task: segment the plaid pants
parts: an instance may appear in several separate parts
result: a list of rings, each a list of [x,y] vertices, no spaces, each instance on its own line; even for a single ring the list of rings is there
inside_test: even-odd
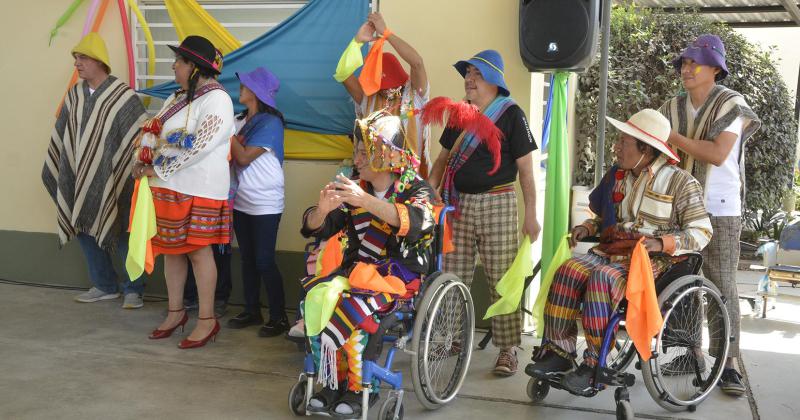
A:
[[[480,257],[486,273],[491,304],[500,298],[495,289],[496,285],[512,263],[518,249],[518,222],[516,193],[512,190],[504,192],[475,194],[460,193],[460,218],[452,218],[453,243],[455,247],[454,252],[445,255],[444,270],[458,276],[466,286],[471,286],[477,262],[476,254]],[[514,313],[492,317],[493,344],[500,348],[508,348],[521,345],[522,315],[518,307]]]
[[[738,294],[736,283],[736,275],[740,252],[739,242],[742,226],[741,218],[737,216],[716,217],[712,215],[711,220],[713,231],[713,236],[710,242],[702,252],[703,260],[702,274],[718,287],[721,293],[726,299],[726,305],[730,319],[731,333],[734,338],[729,347],[728,357],[739,357],[740,316]],[[719,344],[711,341],[711,348],[712,354]],[[718,319],[712,314],[708,314],[708,320]]]

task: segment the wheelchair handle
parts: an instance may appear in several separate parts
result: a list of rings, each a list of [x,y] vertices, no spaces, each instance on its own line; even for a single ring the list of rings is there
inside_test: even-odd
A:
[[[439,215],[439,219],[435,227],[435,252],[436,260],[435,269],[440,272],[442,271],[443,261],[444,226],[447,214],[455,210],[453,206],[448,205],[443,207],[443,208]]]

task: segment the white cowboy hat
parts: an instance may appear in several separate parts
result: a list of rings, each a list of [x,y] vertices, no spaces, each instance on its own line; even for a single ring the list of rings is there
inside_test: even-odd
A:
[[[675,152],[670,147],[667,142],[671,130],[671,126],[669,120],[656,110],[650,109],[644,109],[631,116],[626,123],[607,116],[607,120],[615,127],[619,130],[655,148],[676,162],[680,162],[680,159]]]

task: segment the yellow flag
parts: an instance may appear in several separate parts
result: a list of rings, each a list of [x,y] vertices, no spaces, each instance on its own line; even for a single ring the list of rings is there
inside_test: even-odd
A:
[[[243,44],[231,34],[215,19],[209,14],[194,0],[165,0],[165,4],[180,41],[190,35],[198,35],[207,39],[218,49],[225,55],[240,47]]]
[[[519,305],[524,289],[525,278],[532,275],[533,265],[531,254],[531,243],[527,234],[523,239],[517,254],[512,264],[497,284],[495,288],[501,298],[489,307],[483,319],[485,320],[497,315],[502,315],[513,313]]]
[[[150,241],[157,233],[155,209],[152,195],[147,177],[143,177],[136,182],[132,203],[133,208],[130,223],[129,250],[126,259],[126,270],[131,281],[138,279],[146,269],[149,274],[153,269],[153,255]]]
[[[551,285],[556,272],[559,267],[572,256],[571,250],[569,246],[569,233],[561,238],[562,239],[541,282],[541,286],[532,310],[533,316],[536,322],[536,333],[538,337],[543,337],[544,321],[544,309]]]

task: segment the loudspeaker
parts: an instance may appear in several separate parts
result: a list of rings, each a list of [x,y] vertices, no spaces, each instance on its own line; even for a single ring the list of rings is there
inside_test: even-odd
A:
[[[557,70],[582,71],[589,67],[597,51],[600,25],[600,0],[520,0],[519,12],[520,54],[526,67],[532,72]]]

